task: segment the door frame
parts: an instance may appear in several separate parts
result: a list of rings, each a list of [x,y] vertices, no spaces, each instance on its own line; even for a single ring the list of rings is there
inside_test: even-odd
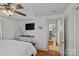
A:
[[[58,31],[59,31],[57,40],[59,40],[60,54],[61,56],[64,56],[64,17],[62,16],[58,18],[57,23],[59,21],[60,25],[57,24],[59,27],[56,27],[60,29]],[[63,37],[61,38],[61,36],[63,34]],[[60,28],[59,27],[60,27]],[[63,29],[63,30],[62,30]],[[62,40],[61,40],[62,39]]]
[[[57,20],[56,22],[59,20],[61,20],[65,18],[62,15],[59,15],[59,17],[51,18]],[[57,38],[57,33],[56,33],[56,42],[58,38]],[[64,52],[64,48],[63,48],[63,52]],[[56,26],[57,26],[57,23],[56,23]],[[64,56],[64,54],[61,55]],[[63,39],[65,38],[63,37]],[[57,32],[57,29],[56,29]],[[59,37],[60,40],[60,37]],[[61,54],[61,52],[60,53]],[[57,15],[58,16],[58,15]],[[48,28],[49,29],[49,28]],[[64,34],[64,33],[63,34]],[[60,35],[60,34],[59,34]],[[62,43],[63,43],[63,42]],[[61,51],[61,50],[60,51]]]
[[[74,4],[74,6],[72,7],[74,15],[74,46],[75,44],[74,48],[76,48],[76,50],[75,54],[77,57],[77,18],[76,11],[77,13],[77,8],[79,8],[79,4]],[[76,39],[76,40],[75,41],[75,39]]]
[[[48,22],[50,21],[48,20],[47,19],[48,23],[48,51],[49,49],[49,37],[50,39],[49,34],[49,24],[53,24]],[[53,21],[52,19],[51,21]],[[56,37],[56,39],[57,39],[57,38]]]

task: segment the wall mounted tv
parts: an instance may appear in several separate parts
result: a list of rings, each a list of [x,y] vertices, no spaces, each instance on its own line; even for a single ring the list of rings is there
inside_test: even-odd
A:
[[[25,30],[34,30],[35,28],[35,23],[27,23],[29,24],[25,24]]]

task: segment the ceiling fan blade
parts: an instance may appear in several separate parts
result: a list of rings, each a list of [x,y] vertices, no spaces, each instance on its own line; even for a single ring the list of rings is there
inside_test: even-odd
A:
[[[26,16],[27,15],[21,12],[17,11],[17,9],[23,9],[23,6],[21,4],[14,4],[14,6],[13,5],[12,3],[7,3],[7,4],[0,4],[0,10],[6,10],[6,11],[14,11],[15,13],[22,15],[22,16]],[[13,8],[14,7],[14,8]]]
[[[23,16],[25,16],[27,15],[18,11],[14,10],[14,13],[15,11],[18,15],[19,14]]]
[[[24,7],[20,4],[16,4],[15,7],[15,9],[24,9]]]

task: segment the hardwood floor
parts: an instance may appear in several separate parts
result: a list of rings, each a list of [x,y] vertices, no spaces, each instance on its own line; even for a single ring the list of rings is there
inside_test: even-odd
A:
[[[35,56],[60,56],[60,54],[59,47],[53,44],[55,43],[50,41],[49,42],[48,46],[49,50],[48,51],[38,50],[37,51],[37,55]]]
[[[37,50],[37,55],[35,56],[60,56],[60,53],[57,51],[53,51],[51,50],[49,51]]]
[[[46,51],[41,50],[37,50],[37,55],[35,56],[49,56],[48,52]]]

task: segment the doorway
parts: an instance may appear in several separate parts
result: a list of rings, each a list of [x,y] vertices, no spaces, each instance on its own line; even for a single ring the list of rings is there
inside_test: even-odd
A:
[[[65,51],[64,48],[65,45],[64,40],[64,18],[62,17],[60,17],[55,19],[47,22],[50,22],[48,23],[49,25],[49,34],[48,47],[49,54],[50,52],[51,54],[57,56],[61,56],[59,55],[64,56],[65,55],[64,52]]]
[[[53,21],[49,21],[49,35],[48,46],[48,50],[50,55],[55,56],[60,56],[60,49],[57,41],[57,37],[56,33],[57,29],[56,20],[51,20]]]

